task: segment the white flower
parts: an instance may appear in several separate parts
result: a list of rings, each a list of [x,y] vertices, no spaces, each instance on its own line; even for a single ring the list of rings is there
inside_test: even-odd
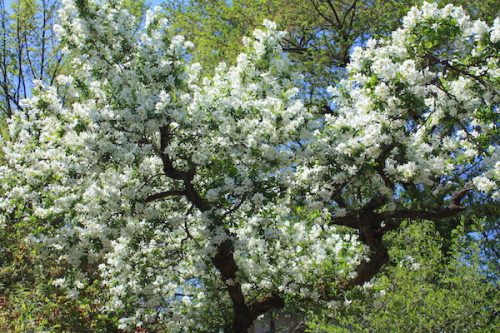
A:
[[[58,287],[64,287],[66,285],[66,281],[65,278],[59,278],[55,280],[51,283],[55,286]]]
[[[217,189],[211,189],[207,191],[206,196],[205,196],[208,201],[213,202],[217,201],[219,196],[219,190]]]
[[[489,29],[488,25],[485,22],[478,20],[474,22],[471,29],[471,33],[474,34],[474,38],[477,40],[480,40],[484,34],[488,33]]]
[[[500,41],[500,17],[496,17],[494,21],[492,28],[491,26],[491,31],[490,40],[492,43],[496,43]]]
[[[496,183],[486,177],[482,176],[480,176],[473,179],[473,183],[474,185],[477,189],[486,193],[489,193],[496,189],[497,189]]]

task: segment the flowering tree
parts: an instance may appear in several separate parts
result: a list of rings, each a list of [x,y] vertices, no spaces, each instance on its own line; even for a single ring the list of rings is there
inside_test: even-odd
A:
[[[245,332],[258,317],[274,309],[307,309],[314,306],[329,307],[345,290],[370,281],[389,260],[383,234],[401,227],[403,220],[438,222],[463,212],[480,209],[499,198],[498,124],[498,48],[500,37],[500,19],[491,28],[482,21],[471,21],[459,7],[427,5],[410,11],[400,28],[385,40],[370,42],[367,48],[354,50],[348,67],[349,77],[334,87],[329,87],[330,100],[325,101],[332,113],[305,106],[296,87],[302,79],[279,47],[284,34],[270,21],[244,41],[247,51],[239,55],[235,66],[219,65],[213,76],[204,77],[201,66],[189,62],[192,44],[170,30],[158,11],[148,12],[144,23],[137,22],[120,0],[103,1],[64,1],[58,32],[72,60],[72,75],[58,76],[56,87],[37,86],[34,97],[24,101],[24,113],[14,116],[9,125],[11,142],[4,149],[6,164],[0,170],[4,197],[0,203],[3,221],[30,221],[41,226],[39,238],[47,250],[46,256],[66,266],[63,276],[53,282],[75,297],[97,282],[103,289],[101,302],[119,317],[122,330],[141,328],[196,332]]]

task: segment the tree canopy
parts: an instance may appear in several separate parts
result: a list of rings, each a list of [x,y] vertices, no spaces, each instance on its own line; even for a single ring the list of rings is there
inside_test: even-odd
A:
[[[484,331],[499,323],[495,315],[496,269],[481,261],[493,255],[473,241],[498,219],[500,168],[498,141],[498,104],[500,20],[472,20],[461,7],[426,2],[410,10],[391,34],[379,26],[372,29],[365,24],[384,11],[384,6],[356,8],[356,0],[350,6],[311,1],[306,5],[338,14],[321,23],[336,27],[326,35],[308,15],[296,26],[280,27],[267,20],[252,32],[246,31],[255,23],[228,22],[210,14],[223,2],[205,2],[198,8],[212,27],[240,25],[234,36],[246,33],[239,47],[229,38],[229,47],[219,49],[229,61],[211,65],[222,56],[201,44],[199,49],[179,33],[183,23],[174,16],[172,26],[165,17],[175,8],[147,10],[143,21],[140,9],[126,0],[64,1],[55,30],[68,57],[65,71],[51,82],[37,81],[33,87],[33,96],[18,102],[22,111],[12,113],[3,145],[4,162],[0,167],[0,223],[6,235],[19,224],[28,227],[30,243],[39,244],[41,261],[59,268],[50,274],[50,283],[74,299],[86,299],[90,293],[110,321],[104,331],[245,332],[261,317],[272,312],[300,313],[311,330],[336,332],[411,329],[418,331],[477,328]],[[446,314],[431,320],[433,313],[415,312],[409,299]],[[296,47],[308,50],[291,50],[307,31],[312,37]],[[209,45],[220,36],[211,39],[204,34],[194,40]],[[407,312],[404,327],[396,319],[402,308]],[[236,1],[231,6],[250,6],[249,17],[253,11],[252,2]],[[459,306],[467,298],[477,306],[471,309]],[[463,322],[462,314],[469,312],[475,323]],[[290,9],[302,10],[301,2],[290,1]],[[449,296],[455,301],[450,307],[444,303]],[[364,20],[354,22],[355,12]],[[268,13],[280,12],[275,6]]]

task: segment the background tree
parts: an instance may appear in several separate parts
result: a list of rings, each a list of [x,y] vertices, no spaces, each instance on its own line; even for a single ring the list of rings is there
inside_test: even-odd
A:
[[[482,262],[481,245],[477,238],[468,241],[463,234],[469,234],[470,226],[466,228],[461,225],[455,229],[452,237],[445,240],[436,232],[433,223],[421,222],[389,235],[386,240],[389,245],[391,262],[378,277],[366,284],[347,293],[345,299],[333,304],[332,308],[321,312],[308,325],[312,332],[428,332],[495,332],[498,326],[498,279],[489,274],[498,275],[498,267],[485,269]],[[444,252],[442,243],[451,241],[452,249]],[[483,228],[479,223],[474,229],[478,232]]]
[[[51,0],[21,0],[12,2],[12,11],[5,7],[5,0],[1,3],[0,10],[2,29],[0,61],[0,67],[2,75],[1,85],[3,91],[1,105],[3,114],[9,118],[16,109],[21,109],[20,100],[31,96],[32,81],[41,80],[47,83],[52,84],[59,70],[62,56],[58,48],[53,28],[55,20],[57,1]]]

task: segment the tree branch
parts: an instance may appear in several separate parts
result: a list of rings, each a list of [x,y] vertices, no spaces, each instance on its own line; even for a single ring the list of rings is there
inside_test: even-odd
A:
[[[182,190],[168,190],[170,191],[165,191],[153,194],[145,198],[144,200],[146,203],[161,199],[166,197],[173,196],[182,196],[186,195],[186,191]]]
[[[232,240],[229,238],[217,245],[215,255],[211,260],[213,264],[219,272],[224,283],[232,303],[233,313],[233,332],[246,332],[256,318],[253,317],[249,307],[246,302],[241,285],[237,280],[237,274],[238,268],[233,253],[234,249]],[[187,172],[175,169],[172,161],[165,151],[169,144],[171,139],[171,135],[167,125],[160,127],[160,150],[156,149],[157,153],[161,159],[164,173],[171,179],[183,180],[184,190],[180,191],[170,191],[160,193],[157,196],[163,197],[167,195],[183,195],[198,209],[202,212],[207,212],[211,210],[210,204],[198,192],[192,183],[196,170],[194,166]],[[209,226],[212,232],[222,222],[216,223]],[[227,234],[229,235],[227,229],[224,229]]]
[[[170,143],[171,138],[171,134],[168,128],[168,125],[160,127],[160,148],[157,152],[162,161],[164,173],[171,178],[178,180],[192,180],[195,174],[195,170],[186,171],[182,171],[178,170],[174,167],[173,163],[168,154],[165,154],[165,150]]]
[[[434,221],[446,218],[455,216],[466,209],[461,205],[461,201],[464,197],[472,188],[468,187],[455,193],[452,197],[449,205],[446,207],[434,210],[406,209],[402,209],[384,213],[381,216],[383,220],[387,220],[418,219],[429,220]],[[394,225],[392,226],[388,225],[388,229],[393,229]]]
[[[449,206],[435,210],[404,209],[380,214],[374,211],[379,208],[382,198],[374,198],[360,210],[350,213],[343,217],[332,220],[332,223],[346,226],[358,229],[359,239],[371,249],[367,260],[363,260],[360,265],[356,268],[356,277],[342,282],[337,285],[341,289],[346,289],[356,285],[360,285],[372,279],[382,268],[389,260],[388,248],[383,244],[383,237],[387,231],[397,229],[400,225],[400,220],[409,219],[414,219],[437,220],[454,216],[466,209],[459,204],[469,190],[472,189],[467,187],[455,193],[452,197]],[[381,227],[382,221],[390,222],[390,220],[399,220],[395,223],[389,223],[385,226]]]
[[[384,234],[383,230],[375,226],[361,227],[359,233],[359,237],[362,242],[369,247],[370,251],[368,255],[368,259],[362,261],[360,265],[356,269],[356,276],[353,278],[342,282],[337,286],[341,289],[347,289],[356,285],[361,285],[371,280],[375,275],[379,273],[382,268],[389,260],[389,256],[387,247],[383,243],[382,239]]]
[[[283,298],[276,294],[269,294],[262,299],[255,302],[250,306],[250,310],[254,321],[257,317],[270,311],[273,309],[282,309],[285,305]]]

